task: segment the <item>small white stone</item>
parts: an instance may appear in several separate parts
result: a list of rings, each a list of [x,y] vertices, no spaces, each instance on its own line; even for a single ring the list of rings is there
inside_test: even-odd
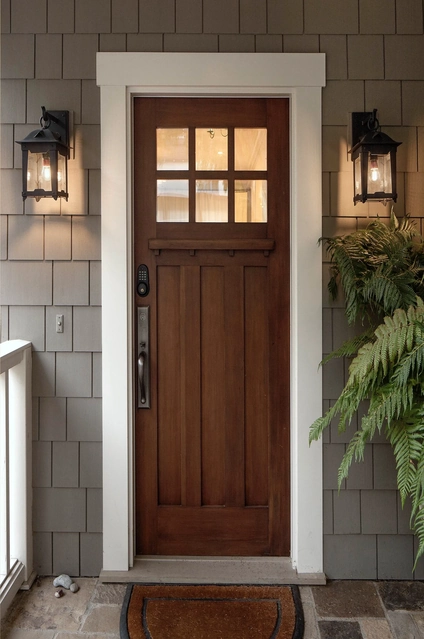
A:
[[[58,577],[54,579],[53,584],[56,587],[62,587],[68,590],[73,582],[73,580],[69,577],[71,576],[64,574],[62,574],[58,576]]]
[[[61,598],[63,595],[64,594],[62,590],[60,589],[55,592],[55,597],[57,598]]]
[[[70,586],[70,591],[74,593],[76,593],[79,589],[79,587],[77,583],[73,582]]]

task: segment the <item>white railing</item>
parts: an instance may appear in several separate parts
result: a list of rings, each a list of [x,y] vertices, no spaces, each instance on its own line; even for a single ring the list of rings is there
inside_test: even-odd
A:
[[[0,344],[0,618],[2,618],[16,593],[20,588],[29,588],[34,579],[33,565],[32,518],[32,444],[31,353],[31,343],[23,340],[11,340]]]

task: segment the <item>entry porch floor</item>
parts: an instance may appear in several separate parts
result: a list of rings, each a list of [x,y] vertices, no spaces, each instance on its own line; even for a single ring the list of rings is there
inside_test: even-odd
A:
[[[300,586],[305,618],[305,639],[424,639],[424,581],[411,582],[329,581],[325,586]],[[126,588],[124,584],[106,584],[95,578],[75,578],[81,590],[74,594],[67,590],[62,598],[56,598],[51,576],[37,579],[30,591],[19,591],[2,624],[1,639],[57,639],[118,638],[120,612]]]

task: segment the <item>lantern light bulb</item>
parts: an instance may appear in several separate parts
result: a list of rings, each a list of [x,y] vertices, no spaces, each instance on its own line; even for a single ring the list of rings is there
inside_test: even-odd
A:
[[[44,180],[49,181],[51,180],[51,170],[50,163],[49,159],[45,158],[43,160],[42,176]]]
[[[371,181],[376,182],[378,181],[379,177],[379,172],[377,168],[371,168]]]
[[[380,173],[378,165],[378,161],[376,156],[371,156],[370,159],[370,178],[372,182],[377,182],[380,178]]]

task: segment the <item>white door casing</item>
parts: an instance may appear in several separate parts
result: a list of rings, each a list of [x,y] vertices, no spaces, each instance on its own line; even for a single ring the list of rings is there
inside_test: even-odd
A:
[[[291,270],[291,562],[299,574],[323,573],[322,530],[322,447],[320,442],[308,445],[309,426],[322,411],[322,382],[318,366],[322,352],[321,250],[316,242],[321,235],[321,92],[325,82],[325,54],[175,53],[97,53],[97,82],[101,90],[101,213],[102,283],[103,481],[103,571],[127,571],[134,559],[133,438],[132,302],[134,282],[132,255],[132,99],[139,95],[172,96],[262,96],[290,98]]]

